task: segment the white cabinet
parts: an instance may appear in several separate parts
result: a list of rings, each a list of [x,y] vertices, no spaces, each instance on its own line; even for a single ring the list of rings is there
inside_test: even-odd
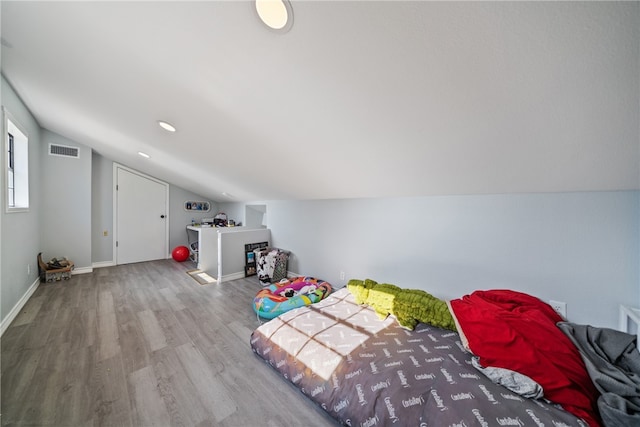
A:
[[[187,226],[187,233],[197,233],[197,255],[194,260],[197,264],[197,268],[206,272],[220,282],[241,278],[245,276],[245,250],[244,245],[259,242],[270,241],[270,230],[265,228],[249,229],[242,227],[227,227],[223,228]],[[189,247],[194,240],[189,239]]]
[[[218,275],[218,236],[217,229],[212,227],[187,226],[188,233],[196,233],[196,239],[189,238],[189,245],[191,253],[191,259],[197,264],[197,268],[206,272],[216,279]]]

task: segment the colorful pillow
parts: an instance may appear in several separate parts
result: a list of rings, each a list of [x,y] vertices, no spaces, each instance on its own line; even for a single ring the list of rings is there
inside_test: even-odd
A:
[[[363,281],[354,279],[348,282],[347,287],[354,296],[357,303],[369,305],[381,318],[385,318],[390,314],[394,316],[400,325],[412,331],[418,323],[425,323],[451,330],[456,330],[454,321],[445,301],[441,300],[422,290],[410,289],[403,289],[391,284],[381,284],[369,279]]]

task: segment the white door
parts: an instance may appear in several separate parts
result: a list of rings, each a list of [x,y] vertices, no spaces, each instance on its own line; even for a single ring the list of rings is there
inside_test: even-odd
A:
[[[152,178],[121,167],[116,167],[117,171],[116,192],[116,230],[115,243],[116,264],[125,264],[167,258],[168,252],[168,220],[167,215],[168,185]]]

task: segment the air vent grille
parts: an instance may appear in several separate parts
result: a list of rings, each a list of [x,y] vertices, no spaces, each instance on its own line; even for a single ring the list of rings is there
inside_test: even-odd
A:
[[[79,148],[77,147],[68,146],[56,144],[49,144],[49,153],[50,155],[66,157],[79,158]]]

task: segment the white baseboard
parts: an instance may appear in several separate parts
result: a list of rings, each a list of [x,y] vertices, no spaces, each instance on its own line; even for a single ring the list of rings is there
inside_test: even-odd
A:
[[[99,268],[115,266],[116,265],[114,261],[104,261],[100,262],[94,262],[92,265],[93,268]]]
[[[83,267],[79,268],[74,268],[72,271],[72,275],[83,274],[92,273],[93,271],[93,267]]]
[[[4,318],[0,324],[0,336],[2,336],[6,330],[17,316],[29,299],[37,289],[40,283],[40,278],[38,277],[28,289],[26,293],[20,299],[6,317]]]
[[[244,270],[240,272],[234,273],[222,276],[220,282],[224,282],[238,279],[246,277],[245,276]]]

